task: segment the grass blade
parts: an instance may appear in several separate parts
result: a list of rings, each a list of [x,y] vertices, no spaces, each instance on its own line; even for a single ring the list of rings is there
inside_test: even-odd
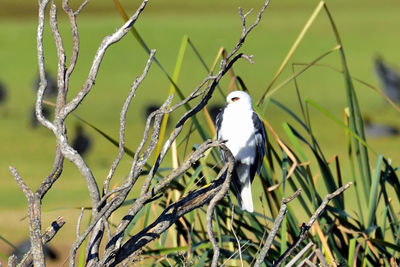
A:
[[[176,62],[172,79],[175,84],[177,83],[186,50],[187,45],[189,40],[188,36],[184,36],[181,43]],[[164,137],[169,116],[167,112],[163,117],[160,129],[159,138],[155,151],[155,160],[157,159],[158,155],[160,152]],[[174,95],[175,91],[175,86],[171,83],[168,96]]]
[[[351,129],[350,129],[342,122],[331,114],[326,110],[317,104],[317,103],[310,99],[308,99],[307,98],[306,103],[309,104],[325,115],[337,124],[343,128],[351,134],[356,140],[369,149],[375,154],[377,155],[377,154],[373,149],[373,148],[368,145],[364,139],[359,136],[358,135],[358,134]]]
[[[349,243],[349,244],[348,261],[348,263],[347,261],[348,266],[353,266],[354,259],[355,253],[356,239],[354,238],[352,238]]]
[[[264,101],[268,92],[279,76],[280,75],[299,45],[303,39],[306,33],[309,29],[322,9],[324,5],[324,1],[321,1],[317,6],[312,14],[307,21],[305,25],[296,39],[285,58],[278,69],[267,88],[260,99],[257,105],[258,106],[260,106]]]
[[[286,85],[291,81],[296,79],[296,78],[307,70],[312,66],[324,58],[328,55],[340,49],[341,48],[340,45],[337,45],[330,50],[324,53],[312,61],[307,65],[303,68],[293,74],[286,79],[281,83],[272,89],[268,90],[268,94],[267,92],[264,97],[267,98],[268,98],[277,91],[281,88]]]
[[[348,105],[350,109],[350,125],[353,132],[358,136],[365,142],[365,138],[364,125],[356,94],[354,88],[351,77],[348,67],[345,55],[340,36],[335,23],[331,14],[325,2],[320,1],[324,3],[324,9],[326,13],[330,23],[335,36],[337,42],[340,46],[340,53],[342,65],[344,73],[347,96],[348,101]],[[369,159],[367,147],[359,145],[360,140],[354,137],[354,141],[361,179],[366,182],[367,189],[364,193],[369,196],[369,186],[371,183],[371,175],[369,165]]]
[[[367,228],[371,227],[374,221],[376,221],[376,210],[378,202],[377,200],[379,192],[378,193],[378,188],[381,172],[381,167],[383,162],[383,158],[381,154],[380,156],[379,154],[375,170],[374,178],[373,179],[373,183],[370,191],[369,198],[368,206],[369,208]]]

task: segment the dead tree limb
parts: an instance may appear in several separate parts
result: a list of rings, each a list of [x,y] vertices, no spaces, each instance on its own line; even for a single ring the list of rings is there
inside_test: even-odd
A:
[[[65,221],[63,217],[58,217],[46,230],[42,236],[41,240],[43,245],[49,242],[56,234],[65,223]],[[33,256],[32,249],[30,249],[24,256],[19,265],[21,267],[28,267],[33,265]]]
[[[27,198],[28,204],[28,219],[30,235],[31,249],[33,257],[33,264],[36,266],[44,266],[45,262],[44,259],[42,239],[41,230],[41,219],[40,196],[35,193],[27,186],[18,172],[14,167],[9,167],[10,171],[14,177],[18,185]]]
[[[352,184],[352,182],[349,182],[332,193],[328,194],[324,199],[321,204],[315,212],[307,223],[302,225],[300,230],[300,234],[299,235],[291,246],[282,254],[274,265],[275,266],[280,266],[293,252],[301,243],[303,241],[306,239],[308,232],[312,225],[315,221],[322,213],[325,209],[330,200],[334,198],[350,187]]]
[[[276,218],[273,226],[259,255],[254,266],[261,266],[269,250],[278,231],[287,212],[287,204],[295,198],[300,194],[302,190],[298,189],[294,194],[287,198],[282,199],[281,204],[281,205],[277,218]]]
[[[225,196],[229,189],[232,174],[235,163],[235,159],[230,151],[227,147],[223,145],[221,149],[225,155],[226,163],[228,167],[226,173],[226,177],[224,183],[219,191],[211,200],[208,207],[206,217],[207,232],[213,247],[214,254],[213,255],[212,262],[211,266],[218,266],[218,261],[220,249],[213,233],[212,220],[213,215],[216,204]]]
[[[180,218],[189,212],[206,204],[216,198],[224,190],[223,187],[229,187],[230,174],[233,168],[233,162],[228,162],[221,170],[216,180],[207,186],[190,193],[185,197],[165,209],[162,213],[154,222],[124,243],[118,251],[103,262],[108,266],[114,266],[136,255],[144,245],[157,238]]]
[[[33,255],[34,262],[39,263],[39,256],[35,256],[35,250],[40,250],[39,240],[40,230],[37,224],[40,220],[40,201],[60,176],[65,158],[72,162],[80,172],[86,182],[92,205],[92,220],[90,224],[81,234],[78,229],[77,238],[70,251],[70,266],[74,266],[76,253],[84,239],[88,239],[86,257],[88,266],[119,263],[124,257],[133,255],[140,249],[139,245],[148,243],[155,238],[151,239],[145,237],[145,232],[147,228],[133,238],[122,244],[122,237],[128,225],[141,209],[158,194],[167,189],[170,182],[185,173],[196,162],[202,157],[205,151],[214,147],[225,147],[219,141],[206,141],[184,161],[182,165],[156,183],[155,187],[151,185],[160,165],[171,146],[181,132],[185,123],[199,112],[210,100],[216,87],[222,78],[239,59],[243,58],[251,61],[251,56],[238,52],[250,32],[259,22],[269,2],[267,0],[260,10],[254,23],[246,28],[246,18],[249,13],[244,14],[240,9],[239,13],[242,21],[242,33],[238,41],[230,53],[221,61],[220,70],[216,75],[209,75],[183,100],[168,109],[173,97],[168,98],[160,109],[152,113],[147,120],[143,138],[134,156],[130,172],[121,186],[109,191],[109,184],[124,153],[124,142],[126,115],[129,106],[138,87],[147,74],[155,52],[151,53],[142,75],[135,80],[122,108],[120,118],[120,138],[118,154],[111,167],[101,192],[92,171],[83,159],[68,143],[65,120],[82,102],[92,89],[104,56],[110,46],[123,38],[135,23],[146,6],[149,0],[144,0],[140,6],[127,22],[114,33],[105,37],[99,46],[93,61],[87,78],[79,92],[68,103],[66,99],[69,87],[69,80],[77,62],[79,50],[79,36],[76,18],[88,1],[84,1],[77,11],[71,10],[68,0],[62,0],[62,7],[69,19],[72,33],[72,51],[68,67],[66,63],[66,54],[58,27],[56,3],[51,2],[49,19],[50,25],[57,51],[57,79],[58,91],[54,122],[49,121],[43,116],[42,107],[44,92],[47,83],[45,75],[45,63],[43,53],[43,34],[45,18],[45,13],[49,0],[39,0],[39,17],[37,37],[37,45],[40,82],[35,108],[36,116],[41,124],[53,132],[57,142],[53,170],[42,183],[35,193],[31,192],[26,194],[31,207],[30,223],[35,226],[31,232]],[[109,233],[110,237],[102,258],[99,258],[99,248],[107,219],[121,206],[143,171],[159,140],[160,125],[164,114],[172,112],[199,97],[199,102],[185,113],[178,122],[174,130],[164,144],[155,164],[151,167],[142,187],[141,194],[130,208],[114,233]],[[215,181],[214,186],[200,190],[205,195],[199,196],[192,194],[180,201],[170,206],[159,218],[171,216],[170,211],[179,211],[171,217],[170,223],[161,223],[161,219],[154,222],[161,233],[186,213],[212,200],[208,211],[210,215],[216,204],[227,193],[233,164],[227,164],[228,174],[222,183],[222,177]],[[26,189],[15,169],[10,169],[13,173],[22,190]],[[184,201],[194,201],[189,205]],[[208,221],[211,226],[211,214]],[[195,195],[197,200],[191,199]],[[208,234],[213,237],[212,231]]]

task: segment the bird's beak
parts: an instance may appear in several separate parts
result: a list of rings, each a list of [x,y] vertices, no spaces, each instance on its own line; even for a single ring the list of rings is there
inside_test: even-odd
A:
[[[229,104],[233,103],[233,102],[230,98],[227,102],[227,104]]]

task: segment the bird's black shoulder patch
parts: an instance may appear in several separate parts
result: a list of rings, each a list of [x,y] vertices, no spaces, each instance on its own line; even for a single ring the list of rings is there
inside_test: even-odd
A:
[[[251,174],[254,176],[255,172],[260,173],[262,165],[263,165],[263,159],[266,151],[265,146],[266,140],[266,136],[265,129],[263,123],[260,118],[256,112],[253,112],[252,117],[253,122],[255,130],[255,141],[256,145],[257,153],[256,152],[257,158],[254,163],[251,167]]]
[[[219,130],[220,130],[223,118],[224,109],[222,108],[218,114],[217,114],[215,122],[216,125],[217,139],[219,139]]]

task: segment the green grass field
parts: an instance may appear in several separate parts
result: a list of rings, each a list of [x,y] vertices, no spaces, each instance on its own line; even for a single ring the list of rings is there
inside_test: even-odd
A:
[[[44,129],[30,129],[29,116],[35,97],[32,85],[37,74],[36,45],[36,16],[34,7],[18,9],[25,4],[6,0],[3,5],[13,12],[0,16],[0,79],[8,88],[8,103],[0,108],[0,217],[0,234],[15,243],[27,234],[26,221],[18,224],[22,229],[8,222],[5,218],[22,218],[26,211],[26,201],[8,170],[9,165],[15,166],[30,187],[36,188],[51,169],[55,147],[55,141],[51,133]],[[261,6],[261,1],[204,1],[195,2],[170,1],[166,3],[160,0],[151,2],[135,26],[150,47],[157,49],[157,57],[171,75],[183,35],[188,35],[210,67],[221,45],[230,51],[240,34],[240,21],[236,8],[245,2],[245,8]],[[365,1],[341,1],[327,1],[342,38],[351,74],[373,85],[378,85],[373,70],[373,59],[378,53],[395,65],[400,61],[400,37],[397,33],[400,26],[398,15],[400,4],[395,0],[385,1],[384,5],[371,0]],[[272,0],[260,24],[249,37],[242,51],[254,55],[255,65],[242,61],[235,66],[235,73],[243,78],[255,101],[259,99],[297,36],[318,2],[314,1]],[[130,34],[119,43],[111,47],[105,57],[93,90],[75,113],[116,138],[118,134],[119,112],[133,80],[143,69],[147,55]],[[81,48],[77,67],[72,78],[69,99],[77,92],[85,79],[96,49],[104,36],[113,32],[123,22],[110,1],[92,1],[79,18]],[[68,230],[73,231],[79,211],[74,208],[90,204],[84,181],[73,165],[66,161],[63,175],[46,196],[43,203],[45,222],[50,222],[59,213],[53,209],[61,207],[66,210],[71,221],[66,232],[60,236],[68,237]],[[303,99],[310,98],[341,119],[346,106],[343,76],[333,71],[320,67],[313,67],[298,78],[298,82]],[[128,114],[127,133],[127,145],[134,151],[142,135],[144,106],[152,103],[161,104],[168,95],[169,85],[167,79],[154,64],[148,76],[138,91]],[[336,45],[333,34],[325,14],[321,12],[290,62],[310,62]],[[314,130],[326,155],[339,154],[341,162],[346,162],[346,147],[344,143],[344,130],[315,110],[311,112]],[[399,116],[379,95],[363,85],[355,83],[356,89],[363,114],[377,121],[390,123],[400,128]],[[94,147],[86,160],[101,184],[118,150],[91,129],[86,129],[94,140]],[[190,48],[186,54],[178,83],[183,92],[188,94],[207,74]],[[400,162],[399,137],[370,139],[369,143],[374,150],[392,159],[395,167]],[[295,111],[300,111],[293,83],[289,83],[272,96]],[[283,139],[282,123],[291,119],[270,103],[264,115]],[[50,30],[46,29],[45,35],[46,65],[51,74],[56,74],[56,54]],[[61,15],[60,26],[66,48],[71,48],[69,27],[64,15]],[[335,51],[321,62],[340,68],[339,54]],[[125,156],[118,174],[122,181],[130,165],[130,159]],[[292,74],[288,67],[278,80],[276,85]],[[212,102],[221,104],[225,101],[217,91]],[[71,134],[77,119],[71,117],[68,121]],[[344,180],[349,180],[348,166],[343,164]],[[135,5],[122,2],[132,13]],[[375,165],[376,157],[371,156],[371,165]],[[177,118],[183,111],[173,114],[173,120]],[[222,82],[222,88],[226,89],[228,81]]]

